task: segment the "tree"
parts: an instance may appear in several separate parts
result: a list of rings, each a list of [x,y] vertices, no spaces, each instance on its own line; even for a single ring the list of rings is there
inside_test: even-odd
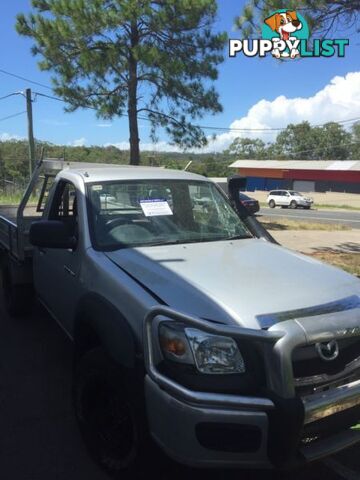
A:
[[[277,149],[281,152],[284,157],[290,159],[300,159],[304,160],[317,159],[318,153],[316,150],[318,146],[318,142],[315,131],[308,122],[304,122],[295,125],[293,124],[288,125],[286,129],[282,131],[277,135],[276,142]]]
[[[352,141],[351,148],[351,155],[352,159],[356,160],[360,160],[360,122],[356,122],[352,127],[352,132],[351,143]]]
[[[235,138],[228,150],[223,153],[236,156],[239,159],[262,159],[266,158],[267,153],[265,143],[261,139],[241,138]]]
[[[190,123],[195,119],[203,117],[206,112],[217,113],[223,111],[212,83],[217,77],[217,66],[223,59],[222,51],[227,37],[225,33],[214,33],[212,29],[217,11],[216,0],[32,0],[33,12],[27,15],[18,14],[16,28],[19,33],[34,40],[33,54],[41,57],[39,68],[55,73],[52,79],[55,93],[67,102],[67,111],[73,111],[78,108],[95,108],[99,117],[107,119],[128,114],[129,120],[130,146],[130,164],[138,164],[140,160],[138,118],[146,117],[150,122],[152,138],[156,139],[156,128],[164,128],[173,143],[185,147],[202,147],[208,142],[201,128]]]
[[[343,160],[350,157],[351,147],[351,134],[345,130],[343,126],[334,122],[330,122],[321,127],[313,127],[306,121],[296,125],[291,124],[284,130],[278,134],[275,144],[277,150],[280,151],[285,158],[300,160],[319,160],[323,159],[336,160]]]
[[[318,150],[317,158],[321,159],[336,160],[344,160],[350,158],[351,152],[351,133],[346,131],[342,125],[334,122],[329,122],[319,129],[319,137],[317,150]]]
[[[271,13],[279,9],[285,9],[298,11],[304,16],[308,23],[311,31],[319,36],[325,36],[332,31],[356,28],[358,30],[360,26],[360,0],[257,0],[250,0],[246,4],[242,11],[241,15],[235,19],[235,24],[241,31],[244,37],[250,37],[254,35],[259,35],[264,19],[272,14]]]

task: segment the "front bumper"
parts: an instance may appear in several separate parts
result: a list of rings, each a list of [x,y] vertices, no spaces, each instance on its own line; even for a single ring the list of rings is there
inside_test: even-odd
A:
[[[306,434],[307,428],[344,413],[353,412],[360,419],[360,380],[310,396],[301,398],[295,394],[291,360],[293,350],[298,346],[327,341],[333,338],[344,338],[354,335],[360,335],[359,324],[360,309],[323,316],[313,317],[278,324],[267,331],[252,330],[214,324],[161,307],[150,312],[145,321],[145,353],[147,372],[145,387],[149,425],[153,437],[168,455],[181,463],[203,467],[222,466],[252,468],[271,468],[275,466],[290,466],[324,457],[360,442],[360,432],[348,428],[324,438],[308,441],[312,434]],[[152,325],[155,318],[175,319],[213,333],[256,340],[263,344],[264,355],[266,359],[269,396],[265,398],[197,392],[188,389],[160,373],[156,368],[153,344],[154,333]]]

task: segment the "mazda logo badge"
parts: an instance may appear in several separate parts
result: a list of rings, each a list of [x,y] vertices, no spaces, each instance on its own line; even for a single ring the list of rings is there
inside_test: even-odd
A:
[[[333,340],[332,341],[325,343],[318,343],[316,344],[316,348],[317,352],[321,358],[325,361],[333,361],[338,358],[339,354],[339,346],[337,341]]]

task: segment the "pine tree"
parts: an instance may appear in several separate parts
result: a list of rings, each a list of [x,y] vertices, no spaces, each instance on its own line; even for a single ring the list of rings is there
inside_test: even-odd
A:
[[[140,163],[138,119],[149,119],[151,126],[151,136],[155,141],[157,128],[164,128],[171,142],[182,147],[200,147],[206,144],[207,140],[203,130],[191,122],[209,112],[213,114],[223,111],[213,84],[218,75],[217,66],[223,59],[223,48],[226,41],[225,33],[213,33],[213,25],[216,18],[217,8],[216,0],[32,0],[33,11],[29,14],[18,14],[16,28],[19,33],[34,40],[33,54],[40,56],[39,67],[43,70],[52,71],[54,92],[67,102],[66,111],[73,111],[78,108],[95,108],[99,117],[106,119],[127,115],[129,120],[130,146],[130,164]]]

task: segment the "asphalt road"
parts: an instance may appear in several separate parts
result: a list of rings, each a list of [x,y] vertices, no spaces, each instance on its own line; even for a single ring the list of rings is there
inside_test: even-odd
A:
[[[290,209],[284,209],[277,207],[273,209],[267,208],[261,208],[258,214],[259,215],[267,216],[277,218],[287,218],[302,221],[312,221],[318,223],[330,223],[343,224],[351,227],[352,228],[360,228],[360,212],[356,211],[340,211],[318,210],[314,209],[308,210],[298,209],[294,210]]]
[[[0,480],[106,480],[108,477],[94,465],[85,450],[80,437],[71,407],[71,382],[72,344],[53,320],[43,310],[38,309],[30,316],[18,319],[10,319],[0,304],[1,335],[0,340]],[[184,478],[213,480],[217,479],[238,480],[317,480],[321,478],[328,480],[360,480],[360,465],[357,447],[329,460],[327,464],[318,463],[300,471],[289,473],[234,471],[217,471],[207,472],[188,469],[171,464],[164,476],[149,473],[148,478],[179,480]]]

